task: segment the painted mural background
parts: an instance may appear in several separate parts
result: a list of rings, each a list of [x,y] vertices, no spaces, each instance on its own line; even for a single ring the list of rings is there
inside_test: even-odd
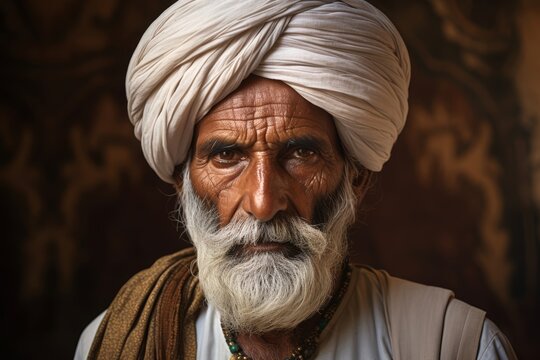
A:
[[[153,174],[145,162],[125,112],[124,77],[131,52],[148,24],[172,1],[114,0],[74,1],[7,0],[0,3],[0,205],[1,217],[2,320],[0,351],[2,358],[71,358],[81,329],[107,306],[118,289],[132,274],[150,265],[157,258],[187,245],[170,217],[175,201],[172,189]],[[540,352],[538,322],[540,318],[539,242],[540,232],[540,3],[536,1],[408,0],[372,1],[395,22],[410,49],[413,67],[409,120],[389,162],[380,176],[351,235],[354,261],[367,263],[408,279],[453,289],[460,298],[483,309],[508,335],[521,359],[533,359]]]

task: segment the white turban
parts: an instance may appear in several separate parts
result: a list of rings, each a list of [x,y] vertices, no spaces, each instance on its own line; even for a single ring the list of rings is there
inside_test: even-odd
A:
[[[172,176],[175,166],[184,162],[192,140],[194,125],[217,103],[236,89],[245,78],[252,74],[286,83],[308,101],[333,115],[339,136],[348,154],[369,170],[378,171],[389,157],[391,149],[404,124],[408,109],[407,103],[410,66],[407,50],[398,32],[385,15],[363,0],[324,1],[320,0],[202,0],[176,2],[151,24],[138,44],[128,67],[126,82],[129,116],[148,162],[163,181],[173,182]]]

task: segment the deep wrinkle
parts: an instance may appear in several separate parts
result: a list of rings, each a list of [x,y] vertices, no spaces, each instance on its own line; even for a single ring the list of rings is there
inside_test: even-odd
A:
[[[330,115],[323,110],[311,104],[283,83],[260,78],[246,84],[211,110],[198,124],[192,150],[191,173],[195,191],[216,204],[221,226],[225,225],[237,214],[254,216],[266,222],[281,211],[312,221],[315,201],[335,191],[342,177],[344,160],[334,124]]]

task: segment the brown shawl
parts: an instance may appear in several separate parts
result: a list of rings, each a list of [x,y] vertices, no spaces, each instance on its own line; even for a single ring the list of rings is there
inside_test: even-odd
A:
[[[88,358],[93,359],[196,359],[196,334],[195,323],[204,298],[197,279],[190,270],[194,269],[195,251],[192,247],[174,254],[159,259],[152,267],[137,274],[124,285],[111,304],[96,333]]]

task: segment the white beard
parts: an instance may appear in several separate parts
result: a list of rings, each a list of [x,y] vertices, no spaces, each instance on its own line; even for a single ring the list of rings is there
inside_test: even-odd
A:
[[[234,220],[220,229],[216,210],[198,197],[191,184],[188,164],[184,171],[181,204],[183,211],[184,224],[197,251],[198,276],[207,301],[219,311],[223,325],[236,332],[261,333],[281,329],[292,329],[318,311],[330,298],[347,250],[346,230],[354,221],[356,200],[347,169],[341,185],[333,204],[331,213],[321,230],[297,217],[281,216],[264,223],[250,217]],[[253,244],[263,242],[289,243],[288,248],[294,248],[294,253],[271,252],[241,253],[242,245]]]

